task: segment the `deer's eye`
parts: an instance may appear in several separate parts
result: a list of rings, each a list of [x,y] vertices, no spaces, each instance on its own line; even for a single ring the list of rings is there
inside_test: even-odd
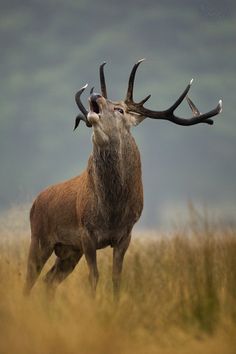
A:
[[[122,114],[124,114],[124,110],[122,108],[118,107],[114,107],[114,110],[120,112]]]

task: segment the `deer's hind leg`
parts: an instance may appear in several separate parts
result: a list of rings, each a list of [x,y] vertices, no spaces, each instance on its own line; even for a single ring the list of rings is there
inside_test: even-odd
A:
[[[31,290],[35,283],[44,265],[53,252],[53,248],[48,245],[42,245],[40,242],[39,238],[32,236],[31,241],[30,248],[28,258],[27,271],[26,280],[24,288],[24,293],[25,295],[29,295]]]
[[[54,296],[56,288],[74,269],[77,264],[82,257],[83,253],[80,249],[75,249],[71,246],[65,245],[59,243],[55,245],[54,251],[57,256],[55,263],[46,275],[44,279],[47,288],[48,294],[51,298]]]

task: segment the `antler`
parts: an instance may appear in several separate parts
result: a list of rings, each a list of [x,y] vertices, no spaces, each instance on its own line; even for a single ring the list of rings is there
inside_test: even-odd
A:
[[[138,103],[134,102],[133,97],[133,89],[135,76],[138,66],[146,59],[140,59],[134,66],[130,74],[128,88],[126,97],[125,102],[127,106],[128,110],[153,119],[161,119],[168,120],[179,125],[188,126],[200,123],[206,123],[212,125],[214,121],[208,118],[212,117],[218,114],[222,111],[222,100],[220,100],[216,108],[202,115],[187,95],[190,89],[193,79],[191,80],[189,84],[184,91],[177,100],[171,107],[166,110],[162,111],[154,111],[143,107],[144,103],[149,99],[151,95],[148,96],[144,99]],[[182,102],[186,98],[193,113],[193,117],[189,118],[181,118],[175,115],[174,112],[176,109]]]
[[[100,76],[101,92],[103,97],[107,99],[107,93],[105,79],[104,71],[104,67],[106,64],[106,62],[104,62],[100,65],[99,72]]]
[[[74,131],[77,128],[80,122],[80,120],[83,120],[86,124],[87,127],[91,127],[93,126],[89,123],[87,118],[88,112],[84,106],[81,101],[81,95],[86,88],[87,88],[88,84],[87,84],[79,90],[76,94],[75,96],[75,100],[79,108],[83,114],[84,115],[79,114],[76,118],[75,122]]]
[[[86,124],[87,127],[92,127],[92,125],[88,122],[87,118],[88,112],[84,106],[81,101],[81,95],[86,88],[87,88],[88,84],[87,84],[83,87],[76,93],[75,98],[77,104],[83,115],[80,114],[76,117],[75,122],[74,130],[77,128],[81,120],[83,120]],[[99,71],[100,76],[101,92],[104,98],[107,98],[107,94],[105,78],[104,71],[104,67],[106,63],[107,62],[103,62],[100,66]],[[94,87],[92,87],[90,91],[90,94],[92,94],[94,89]]]

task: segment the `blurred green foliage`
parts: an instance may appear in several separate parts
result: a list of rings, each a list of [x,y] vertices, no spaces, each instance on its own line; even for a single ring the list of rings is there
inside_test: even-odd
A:
[[[172,103],[193,76],[196,80],[190,95],[202,111],[212,109],[223,96],[224,110],[210,133],[207,126],[187,130],[188,142],[184,141],[187,129],[178,129],[166,123],[146,122],[135,133],[143,154],[146,182],[150,179],[148,175],[149,166],[154,165],[153,178],[159,177],[161,182],[177,171],[171,168],[174,157],[168,161],[161,157],[159,161],[164,164],[165,173],[160,173],[154,158],[156,148],[165,148],[166,138],[174,145],[182,141],[178,148],[182,155],[201,144],[206,151],[211,146],[221,145],[219,153],[208,157],[218,159],[217,171],[202,172],[210,164],[208,159],[203,160],[202,153],[194,157],[196,165],[204,164],[188,178],[203,180],[199,187],[190,186],[188,190],[194,190],[193,195],[185,194],[183,198],[198,196],[205,187],[211,188],[211,182],[214,177],[215,188],[210,194],[215,195],[219,192],[219,199],[229,200],[227,193],[235,199],[234,183],[227,183],[236,176],[236,169],[231,167],[232,154],[235,150],[236,127],[234,113],[235,100],[236,4],[232,1],[170,1],[116,1],[100,0],[96,2],[76,0],[13,1],[0,1],[1,88],[0,97],[0,182],[0,208],[4,208],[15,201],[29,199],[39,190],[50,183],[73,176],[84,168],[90,149],[90,131],[81,125],[77,134],[72,134],[74,119],[78,111],[74,102],[74,93],[87,82],[98,90],[98,65],[104,60],[108,62],[106,73],[110,98],[117,99],[124,97],[129,71],[134,62],[143,57],[148,59],[138,73],[135,95],[138,99],[151,92],[149,107],[164,109]],[[186,182],[181,166],[186,161],[184,156],[179,166],[181,185],[172,182],[175,189],[166,192],[168,198],[180,199],[180,195],[174,191],[184,189]],[[230,192],[222,192],[222,177],[226,182]],[[186,105],[178,111],[186,116],[190,113]],[[159,208],[153,199],[152,206],[155,210]],[[214,202],[214,198],[210,196],[205,199]],[[149,189],[147,198],[153,198]],[[159,204],[166,198],[161,195]],[[146,152],[152,146],[152,154]],[[225,177],[225,171],[231,175]]]

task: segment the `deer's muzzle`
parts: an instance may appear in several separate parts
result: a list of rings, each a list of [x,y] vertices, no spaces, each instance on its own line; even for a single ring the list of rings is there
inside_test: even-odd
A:
[[[88,113],[87,118],[90,124],[95,125],[97,124],[99,120],[99,116],[100,110],[99,101],[102,97],[100,94],[92,93],[90,97],[89,98],[90,111]]]

